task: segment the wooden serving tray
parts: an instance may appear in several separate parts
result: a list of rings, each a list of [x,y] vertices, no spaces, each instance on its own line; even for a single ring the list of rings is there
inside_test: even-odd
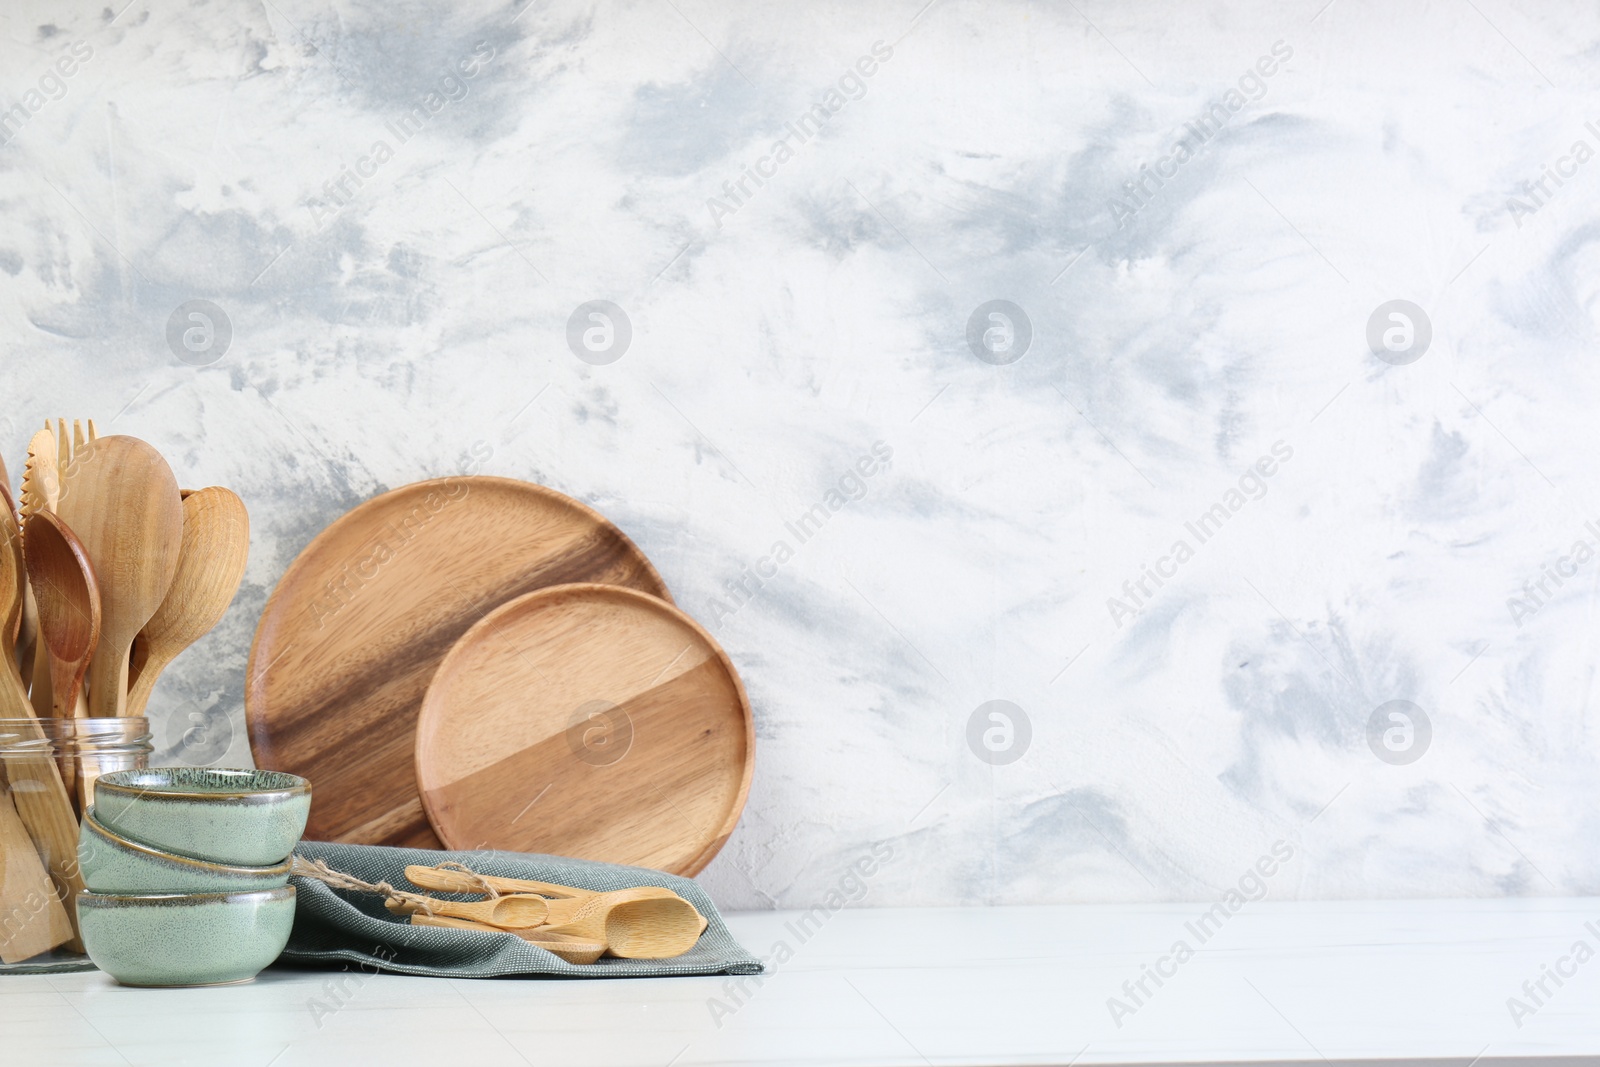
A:
[[[694,875],[710,862],[728,839],[745,805],[753,770],[754,728],[746,692],[726,654],[703,628],[665,601],[617,586],[580,584],[543,589],[506,604],[470,630],[443,661],[423,703],[416,734],[416,777],[429,818],[448,848],[547,853]]]
[[[270,598],[253,643],[246,690],[246,711],[257,765],[302,775],[314,783],[314,801],[306,836],[313,840],[435,848],[441,845],[422,811],[413,766],[414,730],[422,698],[441,660],[464,633],[501,604],[547,586],[576,582],[616,583],[668,601],[666,586],[645,556],[623,533],[592,509],[551,489],[510,479],[474,475],[418,483],[371,499],[326,528],[294,561]]]

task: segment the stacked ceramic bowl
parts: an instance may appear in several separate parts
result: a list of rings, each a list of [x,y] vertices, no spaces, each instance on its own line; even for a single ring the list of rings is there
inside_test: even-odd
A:
[[[82,939],[93,963],[124,984],[144,986],[211,985],[250,981],[282,952],[293,924],[296,890],[288,885],[294,849],[304,830],[311,802],[310,782],[293,775],[272,771],[193,768],[170,768],[115,772],[95,780],[93,808],[82,819],[78,856],[86,889],[77,902]]]

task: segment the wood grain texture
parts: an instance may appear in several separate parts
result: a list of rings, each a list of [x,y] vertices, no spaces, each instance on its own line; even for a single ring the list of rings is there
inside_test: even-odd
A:
[[[415,720],[433,673],[458,639],[489,612],[510,600],[551,585],[589,581],[628,586],[667,600],[666,586],[644,555],[624,534],[595,511],[551,489],[509,479],[479,476],[422,482],[372,499],[334,523],[305,548],[276,587],[257,630],[247,681],[245,703],[257,765],[303,775],[317,786],[306,837],[315,840],[437,848],[441,845],[422,810],[413,767]]]
[[[100,716],[121,716],[125,710],[130,645],[162,604],[177,570],[182,541],[183,511],[177,483],[169,465],[157,450],[143,441],[121,435],[89,441],[79,439],[62,485],[57,513],[83,544],[99,585],[102,604],[101,641],[90,667],[90,713]]]
[[[247,507],[235,493],[219,486],[180,496],[183,513],[182,545],[177,570],[163,603],[136,638],[131,663],[127,715],[143,716],[160,675],[177,657],[211,631],[221,621],[240,587],[248,561],[250,529]]]
[[[582,584],[542,590],[505,605],[470,630],[441,665],[421,709],[416,736],[416,775],[425,808],[441,839],[451,848],[537,852],[696,874],[721,850],[742,812],[753,772],[754,730],[748,699],[731,661],[706,631],[671,605],[627,589]]]

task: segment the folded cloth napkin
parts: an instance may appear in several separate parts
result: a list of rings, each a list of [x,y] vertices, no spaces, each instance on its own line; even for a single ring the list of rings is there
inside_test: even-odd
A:
[[[762,973],[762,963],[732,937],[711,899],[691,880],[650,870],[552,856],[491,851],[446,852],[375,846],[301,842],[296,854],[369,883],[385,882],[397,889],[422,893],[404,878],[409,865],[434,866],[451,860],[484,875],[535,880],[600,891],[655,885],[669,888],[693,904],[710,923],[695,948],[681,957],[659,960],[628,960],[607,957],[592,965],[572,965],[512,934],[414,926],[387,911],[381,895],[334,889],[315,879],[296,876],[297,910],[292,936],[278,963],[311,964],[352,963],[366,971],[436,977],[542,976],[568,978],[699,976]],[[456,900],[482,899],[455,894],[429,894]]]

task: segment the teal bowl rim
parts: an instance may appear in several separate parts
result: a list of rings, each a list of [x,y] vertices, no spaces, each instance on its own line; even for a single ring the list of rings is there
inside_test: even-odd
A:
[[[116,771],[98,777],[93,784],[96,790],[103,788],[115,794],[159,801],[198,801],[243,800],[261,803],[311,795],[311,783],[305,778],[284,772],[253,768],[203,768],[174,767]],[[134,776],[160,776],[167,772],[213,773],[217,772],[244,775],[271,775],[288,781],[281,786],[233,790],[190,790],[131,783],[118,780]]]
[[[94,817],[94,809],[84,813],[82,825],[87,831],[105,839],[112,844],[132,852],[184,867],[192,867],[204,872],[251,877],[275,877],[281,874],[287,875],[292,871],[294,858],[292,854],[276,865],[252,866],[220,863],[172,853],[124,836],[107,827]]]
[[[270,889],[209,893],[147,893],[135,894],[79,892],[75,902],[80,906],[87,905],[92,908],[135,907],[145,905],[168,906],[193,906],[215,903],[267,903],[296,897],[296,889],[292,884]]]

